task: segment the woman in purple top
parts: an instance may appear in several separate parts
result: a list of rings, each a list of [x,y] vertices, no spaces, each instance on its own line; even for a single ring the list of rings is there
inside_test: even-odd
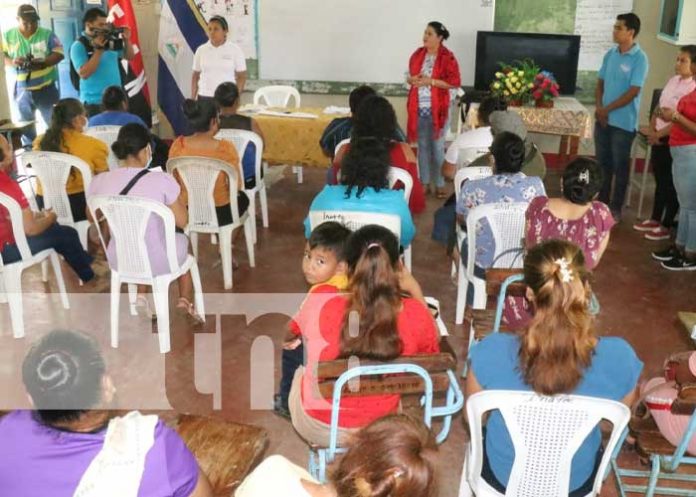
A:
[[[180,199],[180,186],[174,178],[166,173],[147,169],[152,158],[151,143],[151,136],[148,130],[139,124],[132,123],[123,126],[120,130],[116,141],[112,145],[112,149],[119,160],[120,167],[94,178],[89,188],[88,197],[96,195],[119,195],[128,184],[138,176],[137,180],[126,194],[138,197],[143,197],[163,203],[172,210],[176,226],[183,229],[188,221],[188,214],[185,205]],[[153,276],[163,274],[170,271],[166,255],[164,226],[161,219],[153,216],[147,227],[145,238]],[[177,279],[180,297],[177,307],[184,310],[195,319],[199,319],[194,310],[193,302],[193,287],[191,275],[187,272]],[[178,263],[182,264],[187,259],[189,242],[186,234],[176,232],[175,237]],[[118,269],[115,246],[112,239],[107,246],[107,257],[112,268]],[[147,309],[147,301],[142,294],[139,298],[139,304]]]
[[[530,248],[545,240],[556,239],[566,240],[575,244],[583,251],[587,269],[593,271],[598,264],[609,242],[610,232],[615,222],[607,205],[596,200],[603,181],[603,171],[596,161],[586,158],[578,158],[568,164],[563,174],[561,187],[562,196],[558,198],[536,197],[530,204],[526,213],[526,249]],[[503,320],[513,329],[518,329],[524,326],[530,318],[528,302],[523,298],[515,298],[509,297],[507,303]]]
[[[37,497],[71,497],[75,495],[114,495],[146,497],[211,497],[212,493],[208,480],[200,470],[195,458],[178,435],[155,416],[144,416],[134,411],[123,417],[115,417],[111,411],[115,388],[105,369],[105,365],[97,344],[91,337],[71,331],[54,331],[44,337],[31,348],[22,366],[23,381],[36,411],[14,411],[0,419],[0,494],[10,496]],[[132,432],[121,432],[118,438],[119,447],[139,447],[142,451],[109,451],[115,426],[135,428]],[[142,436],[132,438],[133,431]]]

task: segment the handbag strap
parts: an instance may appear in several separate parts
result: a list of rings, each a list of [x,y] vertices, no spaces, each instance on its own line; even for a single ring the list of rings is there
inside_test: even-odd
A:
[[[129,192],[141,178],[145,175],[150,172],[149,169],[143,169],[136,174],[126,185],[119,193],[119,195],[127,195]]]

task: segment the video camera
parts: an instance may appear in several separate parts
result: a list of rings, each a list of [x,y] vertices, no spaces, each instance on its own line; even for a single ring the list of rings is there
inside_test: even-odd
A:
[[[17,70],[25,71],[29,71],[32,69],[32,65],[35,58],[33,54],[29,53],[24,57],[24,61],[19,65],[17,66]]]
[[[103,48],[106,50],[114,50],[112,51],[122,50],[124,47],[123,33],[125,28],[121,27],[117,27],[112,24],[107,24],[106,29],[94,29],[94,36],[102,36],[104,39],[104,43]]]

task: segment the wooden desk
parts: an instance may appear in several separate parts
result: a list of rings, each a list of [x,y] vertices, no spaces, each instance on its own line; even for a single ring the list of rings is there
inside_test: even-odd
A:
[[[593,119],[588,109],[573,97],[560,97],[555,99],[553,108],[537,108],[533,106],[509,107],[508,109],[519,113],[528,131],[542,134],[557,135],[561,137],[559,148],[559,160],[564,163],[578,155],[579,139],[591,139],[593,134]],[[466,121],[472,127],[476,124],[478,105],[473,104],[469,110]]]
[[[266,115],[258,111],[259,106],[248,106],[241,107],[239,113],[253,118],[258,124],[265,137],[263,159],[270,164],[278,164],[301,165],[327,168],[330,164],[330,159],[324,155],[319,144],[319,140],[329,123],[334,119],[347,116],[343,114],[324,114],[322,108],[313,108],[303,107],[295,109],[288,109],[270,108],[265,110],[273,112],[281,112],[286,115]],[[316,117],[292,117],[295,112]]]

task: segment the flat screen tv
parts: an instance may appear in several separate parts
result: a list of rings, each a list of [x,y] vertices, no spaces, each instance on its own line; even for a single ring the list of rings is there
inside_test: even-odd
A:
[[[575,93],[580,45],[580,35],[571,35],[477,31],[477,38],[475,76],[475,89],[482,91],[488,90],[496,71],[500,70],[500,62],[510,64],[526,58],[532,59],[542,70],[547,70],[553,73],[560,87],[560,93],[564,95],[571,95]]]

